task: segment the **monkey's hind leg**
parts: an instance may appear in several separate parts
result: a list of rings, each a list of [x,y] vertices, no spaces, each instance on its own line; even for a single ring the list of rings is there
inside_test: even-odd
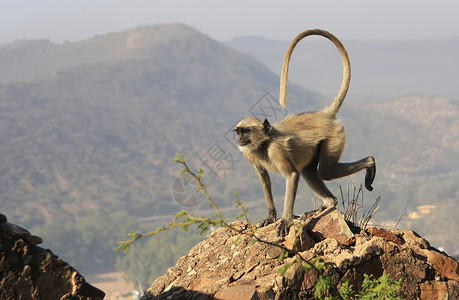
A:
[[[313,191],[316,195],[320,197],[324,203],[324,207],[329,207],[336,206],[337,202],[337,198],[332,194],[323,181],[319,176],[318,171],[319,156],[321,145],[320,145],[310,163],[301,170],[301,174],[304,179],[308,185]]]
[[[321,162],[319,168],[319,172],[322,179],[326,180],[330,180],[339,178],[347,176],[353,174],[362,170],[366,168],[365,186],[369,191],[373,190],[372,184],[374,180],[376,172],[376,168],[375,159],[371,156],[369,156],[359,161],[348,163],[336,163],[330,166],[329,164]]]
[[[364,169],[366,169],[365,186],[369,191],[373,190],[372,184],[375,178],[376,170],[375,159],[371,155],[365,158],[354,162],[346,163],[342,163],[338,162],[341,156],[341,154],[344,148],[344,138],[338,136],[335,138],[330,138],[322,142],[320,146],[319,165],[319,175],[322,180],[331,180],[351,175]]]

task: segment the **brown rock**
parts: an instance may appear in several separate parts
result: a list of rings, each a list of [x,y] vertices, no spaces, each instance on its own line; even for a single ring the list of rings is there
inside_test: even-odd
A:
[[[420,288],[421,292],[420,297],[421,300],[447,300],[449,299],[448,294],[448,289],[447,284],[446,282],[436,281],[431,281],[423,283],[420,284]]]
[[[366,230],[371,234],[371,235],[380,237],[384,239],[392,242],[398,245],[402,245],[404,242],[403,240],[392,232],[388,230],[380,228],[375,227],[371,227]]]
[[[146,300],[175,299],[230,299],[314,299],[314,288],[317,278],[316,271],[304,269],[301,263],[295,263],[296,258],[292,253],[280,263],[277,258],[280,252],[276,246],[257,241],[253,237],[220,228],[211,233],[205,240],[192,248],[189,254],[181,258],[174,267],[169,268],[168,272],[155,280],[142,299]],[[295,226],[306,224],[303,228],[309,226],[316,231],[315,238],[322,239],[309,249],[300,253],[303,260],[309,260],[317,255],[321,256],[327,266],[327,274],[331,275],[335,283],[347,278],[356,287],[360,287],[365,274],[370,274],[377,278],[383,274],[389,274],[393,280],[403,279],[401,290],[401,299],[423,299],[427,297],[441,297],[446,293],[451,300],[459,297],[459,281],[453,280],[457,266],[457,261],[437,251],[431,249],[428,242],[411,231],[382,231],[371,229],[373,236],[362,232],[357,235],[355,244],[348,243],[352,238],[340,224],[339,218],[333,210],[329,210],[315,220],[311,219],[303,223],[297,221]],[[257,237],[270,243],[280,243],[284,240],[275,233],[277,223],[256,230]],[[286,263],[291,264],[282,276],[278,272],[279,268]],[[239,228],[247,228],[246,223],[238,221],[234,223]],[[399,242],[391,233],[402,238]],[[326,228],[322,233],[318,228]]]
[[[458,281],[450,280],[447,282],[448,288],[448,295],[450,299],[459,299],[459,283]]]
[[[37,242],[41,242],[41,238],[33,236],[26,230],[18,226],[6,222],[6,218],[0,216],[3,222],[0,226],[0,279],[0,299],[13,299],[15,294],[17,299],[104,299],[105,293],[87,283],[83,276],[66,263],[56,256],[50,251],[36,246]]]
[[[288,288],[296,290],[300,290],[302,283],[304,275],[304,268],[300,265],[302,264],[292,264],[283,275],[284,283],[284,287],[288,287]],[[294,259],[295,258],[290,258],[292,259],[287,260],[287,263],[292,263]]]
[[[295,220],[294,224],[289,228],[289,234],[285,237],[285,241],[282,243],[287,249],[294,250],[300,252],[305,251],[311,249],[314,244],[313,240],[309,235],[306,226],[302,226],[299,221]]]
[[[403,238],[410,247],[414,248],[425,249],[429,249],[431,248],[429,242],[420,236],[420,235],[413,231],[409,230],[394,230],[393,232],[397,235],[402,235]]]
[[[343,215],[334,207],[330,207],[332,208],[327,209],[320,213],[316,216],[306,220],[306,228],[309,229],[318,239],[332,238],[336,239],[340,244],[345,245],[350,245],[355,243],[355,239],[354,235],[344,219]]]
[[[314,256],[314,254],[310,250],[308,251],[304,251],[299,253],[299,256],[300,254],[302,260],[306,260],[307,261],[311,260]]]
[[[267,299],[274,299],[274,295],[275,295],[274,291],[275,287],[273,285],[274,282],[276,282],[276,278],[282,276],[277,273],[270,273],[260,277],[256,279],[255,284],[256,285],[258,294],[264,295]]]
[[[214,299],[217,300],[245,300],[258,299],[253,297],[256,295],[256,290],[255,285],[251,284],[253,285],[237,285],[229,287],[226,288],[218,292],[214,295]]]
[[[4,215],[0,214],[4,218],[0,217],[3,221],[4,222],[0,222],[0,233],[4,235],[2,236],[7,236],[17,240],[18,239],[22,239],[28,242],[34,246],[42,243],[42,239],[40,237],[33,235],[31,235],[29,231],[21,227],[14,224],[8,223],[6,218]]]
[[[140,299],[153,299],[157,300],[161,299],[168,300],[174,299],[187,300],[213,300],[214,298],[212,294],[207,294],[190,290],[188,290],[182,287],[172,287],[172,288],[164,292],[157,296],[153,296],[149,295],[148,296],[144,296]]]
[[[330,255],[331,256],[335,256],[341,253],[341,249],[340,245],[336,239],[332,238],[327,238],[320,242],[315,244],[313,249],[311,251],[312,253],[317,255],[324,256]]]
[[[459,281],[459,275],[458,262],[453,258],[439,252],[435,250],[426,250],[427,254],[427,260],[433,267],[436,270],[443,276],[449,279]]]
[[[284,251],[282,248],[274,246],[271,246],[267,252],[267,259],[274,259],[279,257]]]
[[[212,285],[216,282],[215,278],[205,277],[200,277],[193,281],[188,287],[188,289],[198,291],[202,290]]]
[[[317,281],[318,275],[316,271],[312,269],[307,269],[304,274],[302,283],[301,284],[301,290],[311,290],[315,285]]]

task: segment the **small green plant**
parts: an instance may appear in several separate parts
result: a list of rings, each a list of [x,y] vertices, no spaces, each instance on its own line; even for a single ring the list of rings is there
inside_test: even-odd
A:
[[[317,299],[321,299],[325,297],[324,299],[333,299],[333,296],[328,295],[332,292],[332,295],[339,295],[337,292],[337,284],[333,280],[332,276],[326,275],[326,271],[327,271],[325,262],[318,255],[311,260],[312,265],[313,265],[315,270],[318,270],[318,276],[315,287],[315,296]],[[311,270],[311,265],[303,265],[304,269]]]
[[[352,285],[347,282],[343,283],[339,291],[341,298],[345,300],[369,300],[378,299],[382,300],[387,299],[400,299],[400,290],[402,281],[401,277],[398,281],[394,281],[388,274],[383,274],[379,279],[374,279],[372,275],[364,274],[364,280],[361,287],[361,291],[358,293],[356,293]]]

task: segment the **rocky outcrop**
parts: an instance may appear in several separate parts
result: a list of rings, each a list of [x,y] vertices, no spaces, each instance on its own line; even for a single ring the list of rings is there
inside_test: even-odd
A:
[[[303,222],[297,220],[285,239],[276,235],[276,223],[256,230],[256,235],[269,243],[256,242],[255,238],[247,235],[242,235],[224,228],[220,228],[211,233],[205,240],[194,247],[161,277],[157,278],[146,292],[143,300],[173,299],[314,299],[313,292],[317,274],[312,270],[305,270],[298,264],[293,264],[282,276],[278,272],[278,268],[285,263],[291,263],[295,258],[291,257],[281,262],[277,258],[284,251],[272,244],[281,244],[289,248],[296,247],[302,257],[309,260],[317,255],[321,256],[329,267],[328,271],[338,283],[347,280],[356,287],[360,287],[364,274],[372,275],[377,278],[386,273],[394,279],[403,278],[401,291],[403,299],[459,299],[458,261],[431,247],[427,241],[412,231],[404,230],[395,230],[391,231],[374,227],[364,231],[351,230],[339,212],[333,208]],[[235,221],[231,225],[247,231],[247,222]],[[299,242],[293,243],[297,235]]]
[[[81,299],[103,299],[106,294],[86,282],[85,278],[69,265],[56,256],[51,251],[37,246],[42,242],[41,238],[30,234],[27,230],[13,224],[9,223],[4,215],[0,214],[0,299],[18,299],[22,300],[37,299],[70,299],[74,300]]]

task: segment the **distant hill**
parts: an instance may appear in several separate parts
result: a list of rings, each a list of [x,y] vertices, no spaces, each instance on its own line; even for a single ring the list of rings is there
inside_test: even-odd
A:
[[[180,207],[171,197],[171,187],[181,169],[171,162],[176,153],[185,153],[195,165],[200,163],[199,156],[226,133],[241,116],[248,115],[251,108],[267,92],[277,91],[278,76],[249,56],[235,51],[184,25],[174,24],[139,28],[97,37],[85,41],[57,45],[44,41],[20,41],[7,46],[1,50],[0,59],[1,81],[0,90],[0,152],[2,171],[0,175],[1,205],[3,212],[18,223],[31,228],[35,225],[83,220],[94,213],[106,214],[116,211],[124,211],[136,217],[171,214]],[[291,86],[292,102],[301,95],[301,105],[307,107],[317,106],[319,95]],[[234,190],[222,196],[222,201],[232,205]],[[224,192],[226,185],[219,185],[217,189]]]
[[[350,97],[357,97],[371,100],[397,97],[401,95],[414,94],[440,95],[454,99],[459,100],[455,86],[459,73],[459,36],[450,38],[417,40],[391,41],[366,41],[342,40],[350,56],[353,77],[349,94]],[[297,47],[292,58],[290,72],[290,80],[307,88],[331,96],[335,94],[340,81],[341,69],[339,54],[334,45],[322,37],[311,37],[306,41],[302,41]],[[282,41],[271,40],[258,37],[240,37],[229,40],[226,44],[242,52],[250,54],[276,73],[280,72],[284,55],[292,36]]]
[[[60,240],[51,246],[58,253],[84,257],[84,251],[64,248],[78,242],[89,249],[102,248],[101,237],[117,241],[113,234],[121,220],[149,220],[183,209],[170,193],[181,169],[171,161],[177,152],[185,154],[193,167],[205,169],[210,191],[220,206],[232,206],[235,191],[252,206],[250,211],[258,218],[265,214],[264,200],[256,175],[232,145],[230,129],[237,120],[254,112],[265,113],[272,122],[280,119],[284,113],[271,107],[277,100],[279,71],[274,73],[253,57],[216,41],[185,25],[173,24],[142,27],[74,43],[56,44],[45,41],[19,41],[0,48],[0,205],[2,212],[13,222],[29,228],[36,226],[44,240],[68,239],[65,244]],[[339,114],[348,133],[348,143],[343,160],[356,160],[370,154],[375,155],[378,167],[374,193],[367,197],[371,203],[374,194],[382,197],[377,217],[379,222],[395,221],[403,214],[402,221],[410,222],[410,228],[421,231],[436,246],[452,251],[458,248],[458,222],[451,222],[459,191],[457,184],[459,177],[457,137],[458,103],[447,98],[434,96],[408,96],[376,102],[348,97]],[[290,84],[287,108],[289,113],[322,108],[332,99]],[[313,207],[312,194],[303,182],[296,205],[297,210]],[[285,184],[280,176],[273,176],[275,198],[280,210]],[[435,236],[438,225],[455,236],[445,237]],[[224,165],[209,165],[211,156],[218,156]],[[373,76],[354,67],[354,79],[359,76]],[[435,205],[428,213],[418,208],[424,205]],[[102,249],[97,261],[108,259]],[[339,190],[336,182],[330,185],[338,196]],[[206,204],[189,209],[207,209]],[[350,179],[343,179],[338,184],[346,185]],[[341,79],[337,74],[336,91]],[[328,71],[323,73],[324,79],[331,75]],[[353,178],[358,184],[359,175]],[[98,229],[88,229],[89,224]]]
[[[15,43],[2,51],[2,70],[15,67],[17,75],[11,74],[0,87],[2,173],[0,177],[0,188],[3,192],[2,207],[7,213],[24,217],[23,206],[37,209],[21,222],[30,227],[38,223],[57,221],[60,217],[77,219],[81,211],[97,209],[107,212],[126,208],[132,214],[148,215],[175,211],[177,204],[169,202],[171,192],[163,187],[171,185],[178,172],[171,160],[178,151],[195,157],[204,151],[218,138],[266,92],[277,88],[277,76],[248,56],[239,53],[182,24],[139,28],[72,44],[56,45],[41,41]],[[309,92],[309,102],[315,104],[314,94]]]

